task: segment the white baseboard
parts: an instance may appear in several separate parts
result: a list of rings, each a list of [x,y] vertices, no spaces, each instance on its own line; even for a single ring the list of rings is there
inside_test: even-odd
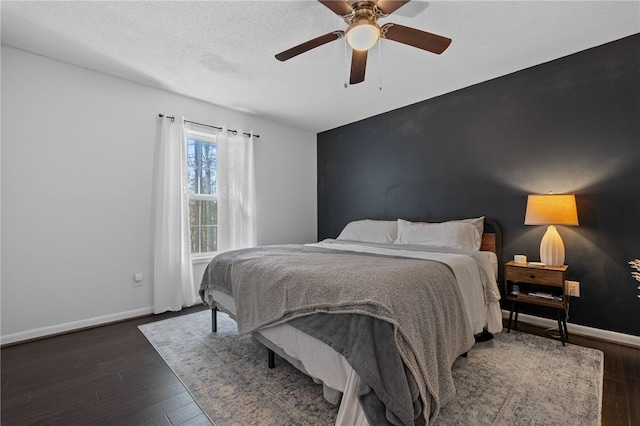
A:
[[[591,337],[614,342],[630,346],[639,347],[640,349],[640,336],[636,336],[627,334],[590,327],[571,323],[567,323],[569,335],[574,334]],[[521,313],[518,316],[518,321],[526,322],[530,324],[549,328],[553,327],[557,328],[558,322],[554,320]],[[502,310],[503,318],[509,318],[509,311],[505,310]]]
[[[153,309],[150,307],[123,312],[71,322],[29,330],[21,332],[0,336],[0,345],[15,343],[58,334],[96,326],[146,315],[153,313]]]

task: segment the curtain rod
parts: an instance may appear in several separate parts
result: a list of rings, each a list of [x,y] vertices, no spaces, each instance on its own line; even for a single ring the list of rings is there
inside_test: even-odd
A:
[[[223,128],[221,127],[215,126],[207,124],[195,122],[194,121],[184,120],[184,122],[194,124],[211,128],[215,129],[222,132]],[[170,119],[172,123],[176,120],[174,116],[166,116],[161,113],[159,115],[160,118],[165,118]],[[231,134],[237,135],[239,131],[235,130],[228,129],[227,131],[233,133]],[[243,135],[247,136],[251,136],[251,134],[249,133],[244,132]],[[253,137],[257,138],[261,137],[259,135],[255,134],[254,133]]]

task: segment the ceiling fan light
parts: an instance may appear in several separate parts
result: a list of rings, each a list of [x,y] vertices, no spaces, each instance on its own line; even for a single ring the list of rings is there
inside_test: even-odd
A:
[[[346,35],[346,41],[353,49],[363,51],[369,50],[378,41],[380,34],[380,29],[377,23],[366,20],[360,20],[362,21],[354,22],[348,29]]]

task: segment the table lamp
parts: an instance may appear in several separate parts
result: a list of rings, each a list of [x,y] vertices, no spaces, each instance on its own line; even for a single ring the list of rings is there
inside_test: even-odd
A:
[[[548,266],[563,266],[565,258],[565,251],[563,241],[554,225],[561,225],[578,226],[577,207],[576,209],[575,195],[569,194],[540,194],[538,195],[529,195],[527,202],[525,220],[524,225],[549,225],[545,234],[542,239],[540,247],[540,257],[541,261]]]

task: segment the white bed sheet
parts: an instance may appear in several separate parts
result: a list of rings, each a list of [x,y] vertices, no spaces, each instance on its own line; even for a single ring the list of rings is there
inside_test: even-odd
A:
[[[357,393],[360,380],[357,374],[344,357],[328,345],[288,324],[284,323],[256,331],[280,348],[289,356],[300,361],[310,376],[330,388],[343,393],[336,421],[336,426],[368,426],[369,424],[358,400]],[[502,317],[499,302],[486,303],[475,260],[463,254],[425,252],[406,250],[396,247],[377,247],[365,245],[344,243],[334,244],[333,240],[308,245],[333,249],[383,254],[441,261],[450,266],[454,272],[462,294],[469,321],[476,333],[481,332],[484,326],[493,334],[502,330]],[[236,307],[234,299],[230,296],[221,292],[213,291],[214,300],[225,310],[235,315]],[[481,252],[486,254],[481,262],[489,277],[497,277],[497,258],[493,252]],[[499,291],[496,283],[494,290],[499,297]]]

